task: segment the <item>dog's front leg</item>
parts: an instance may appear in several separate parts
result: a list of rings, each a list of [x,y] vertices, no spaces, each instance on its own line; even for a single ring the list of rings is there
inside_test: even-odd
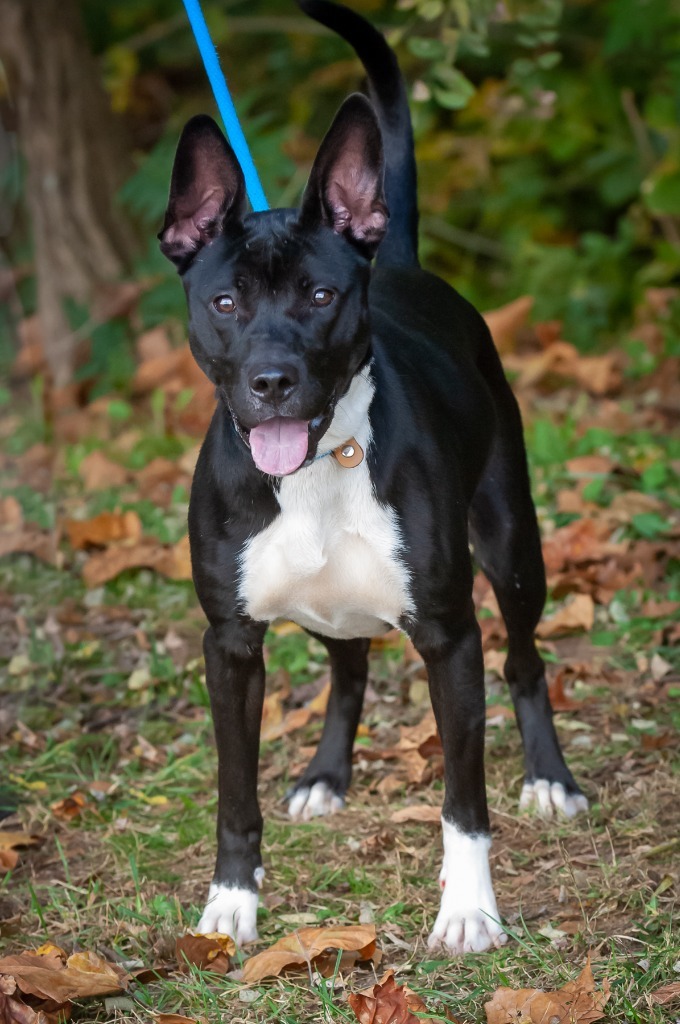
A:
[[[203,933],[219,932],[229,934],[240,944],[257,940],[256,918],[258,890],[264,875],[261,860],[262,817],[257,800],[257,780],[259,745],[265,677],[262,649],[263,630],[255,626],[246,632],[232,624],[219,628],[209,627],[204,638],[207,683],[211,703],[218,754],[218,779],[219,801],[217,831],[218,852],[214,877],[206,906],[197,929]]]
[[[491,843],[484,774],[485,705],[482,655],[479,629],[471,609],[453,625],[436,622],[420,623],[413,633],[413,639],[427,666],[431,698],[444,752],[445,776],[445,796],[442,811],[444,857],[439,881],[442,888],[441,906],[429,941],[430,947],[442,943],[454,954],[482,950],[503,944],[507,938],[501,925],[490,875],[489,852]]]

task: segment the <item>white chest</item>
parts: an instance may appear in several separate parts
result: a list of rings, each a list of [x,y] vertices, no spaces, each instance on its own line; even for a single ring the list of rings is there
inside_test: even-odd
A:
[[[297,473],[282,479],[279,497],[280,513],[268,528],[249,540],[242,551],[239,593],[246,612],[259,622],[284,618],[326,636],[343,639],[377,635],[398,624],[401,615],[412,610],[408,572],[401,556],[402,542],[395,512],[375,499],[366,461],[351,469],[340,467],[332,457],[323,458]],[[367,416],[352,433],[366,451],[371,436]],[[349,430],[336,441],[330,431],[323,442],[326,448],[347,438]]]

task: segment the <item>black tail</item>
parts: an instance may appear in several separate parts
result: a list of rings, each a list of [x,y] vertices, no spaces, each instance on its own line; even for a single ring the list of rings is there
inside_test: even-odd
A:
[[[378,114],[385,152],[385,189],[390,218],[386,235],[379,248],[376,261],[384,265],[418,266],[418,221],[416,171],[412,127],[405,86],[395,55],[382,35],[361,16],[344,6],[327,0],[298,0],[299,6],[307,15],[334,31],[352,46],[363,65],[368,78],[370,97]]]

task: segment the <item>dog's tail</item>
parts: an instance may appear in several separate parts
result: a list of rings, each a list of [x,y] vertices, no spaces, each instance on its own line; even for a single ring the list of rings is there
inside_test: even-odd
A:
[[[363,65],[368,78],[370,97],[378,114],[385,152],[385,189],[390,218],[386,235],[379,248],[376,261],[383,265],[418,266],[418,219],[416,173],[412,126],[405,85],[394,53],[381,33],[361,16],[343,5],[325,0],[298,0],[299,6],[307,15],[334,31],[352,46]]]

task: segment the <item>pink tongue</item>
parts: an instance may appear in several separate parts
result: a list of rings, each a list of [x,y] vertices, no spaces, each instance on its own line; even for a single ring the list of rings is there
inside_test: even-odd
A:
[[[308,421],[300,421],[285,417],[274,417],[252,428],[250,432],[250,447],[255,464],[261,471],[268,474],[280,476],[288,474],[298,469],[307,455],[308,443]]]

